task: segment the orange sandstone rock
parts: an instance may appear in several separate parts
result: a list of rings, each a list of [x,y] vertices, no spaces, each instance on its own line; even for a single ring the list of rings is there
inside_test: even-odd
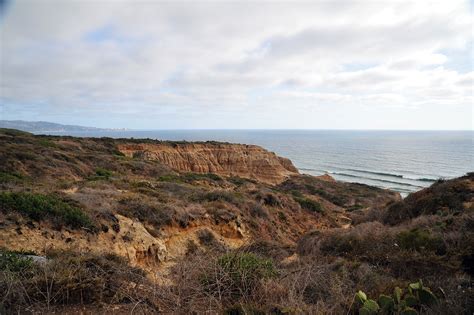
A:
[[[256,145],[250,145],[219,143],[212,142],[194,143],[133,143],[119,144],[118,149],[125,155],[129,157],[142,158],[148,160],[157,160],[177,171],[185,172],[208,173],[213,173],[225,176],[238,176],[244,178],[252,179],[269,184],[277,184],[283,181],[291,175],[298,174],[298,170],[293,165],[289,159],[283,158]]]

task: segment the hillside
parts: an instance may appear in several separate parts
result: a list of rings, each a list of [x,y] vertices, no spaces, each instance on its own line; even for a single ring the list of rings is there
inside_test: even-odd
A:
[[[66,313],[90,312],[139,313],[212,313],[255,314],[259,312],[277,314],[310,313],[357,313],[360,305],[352,301],[357,290],[363,290],[372,298],[391,293],[396,286],[404,287],[421,278],[437,297],[437,303],[418,302],[412,308],[418,312],[468,314],[474,309],[472,288],[474,175],[470,174],[462,178],[438,183],[403,200],[398,193],[364,185],[338,182],[327,176],[317,177],[299,174],[290,161],[256,146],[211,142],[196,143],[122,139],[37,136],[11,129],[2,129],[0,133],[0,240],[0,307],[11,313],[28,311]]]
[[[107,130],[93,127],[89,127],[74,125],[67,125],[55,123],[40,121],[34,121],[12,120],[0,120],[0,128],[16,129],[29,132],[41,133],[48,132],[61,132],[68,131],[66,132],[82,131]]]

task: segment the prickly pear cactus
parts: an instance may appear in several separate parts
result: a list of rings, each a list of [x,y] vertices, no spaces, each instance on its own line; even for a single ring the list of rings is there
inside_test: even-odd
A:
[[[408,286],[408,290],[405,294],[401,288],[397,287],[394,290],[393,297],[387,295],[381,294],[377,301],[368,298],[366,294],[362,291],[358,291],[356,294],[356,298],[360,305],[359,312],[360,315],[368,315],[385,314],[390,315],[394,314],[401,315],[416,315],[420,313],[416,310],[421,308],[424,306],[429,306],[438,303],[438,299],[433,292],[429,288],[424,286],[421,280],[417,282],[411,283]]]
[[[419,314],[415,309],[408,307],[406,308],[400,312],[400,315],[417,315]]]
[[[359,314],[362,315],[374,315],[379,313],[377,312],[381,309],[380,308],[376,301],[369,299],[367,299],[359,310]]]
[[[421,304],[426,305],[433,305],[437,303],[438,303],[438,301],[437,297],[433,294],[429,288],[422,288],[418,293],[419,299]]]

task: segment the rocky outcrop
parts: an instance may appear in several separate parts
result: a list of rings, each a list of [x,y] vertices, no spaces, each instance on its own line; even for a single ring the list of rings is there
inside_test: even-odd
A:
[[[32,251],[36,253],[47,254],[52,251],[58,250],[62,250],[82,252],[90,252],[98,254],[102,254],[111,253],[126,258],[132,265],[144,267],[164,261],[167,256],[167,249],[164,240],[153,237],[141,222],[116,214],[117,224],[117,231],[110,230],[105,233],[91,233],[80,230],[64,230],[58,231],[45,224],[35,224],[16,226],[4,223],[2,232],[0,235],[0,247],[20,251]]]
[[[217,224],[209,218],[196,222],[185,228],[177,226],[168,226],[161,229],[159,235],[153,236],[142,222],[115,213],[116,222],[115,229],[110,229],[97,233],[91,233],[84,230],[70,230],[66,229],[59,231],[51,228],[48,224],[34,223],[18,225],[14,224],[8,224],[0,219],[3,229],[0,235],[0,248],[8,248],[9,250],[33,252],[45,255],[55,251],[64,251],[87,252],[101,255],[112,254],[126,258],[132,266],[137,266],[148,271],[156,271],[161,267],[168,267],[173,264],[173,261],[185,255],[189,249],[189,243],[200,244],[199,233],[203,231],[212,234],[211,239],[215,239],[218,243],[229,248],[238,248],[250,240],[250,234],[246,227],[237,219]],[[42,262],[41,257],[35,255],[32,259]]]
[[[336,181],[333,177],[328,174],[323,174],[325,175],[315,176],[315,177],[323,181],[330,182],[336,182]]]
[[[125,155],[129,157],[142,158],[148,160],[156,160],[168,166],[177,171],[185,172],[208,173],[213,173],[225,176],[238,176],[244,178],[252,179],[271,184],[278,184],[287,178],[291,175],[298,174],[298,171],[289,159],[283,158],[256,145],[247,145],[209,142],[201,143],[164,143],[127,143],[118,145],[118,149]]]

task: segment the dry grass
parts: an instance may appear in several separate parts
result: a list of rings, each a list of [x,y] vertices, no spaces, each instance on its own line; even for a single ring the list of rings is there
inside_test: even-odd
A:
[[[4,266],[0,272],[0,304],[9,312],[23,312],[29,309],[36,309],[49,310],[53,307],[60,305],[82,305],[102,303],[112,304],[145,303],[149,306],[153,304],[147,295],[141,295],[153,287],[141,270],[130,267],[119,257],[109,255],[101,256],[63,252],[49,257],[47,261],[39,263],[30,262],[21,268],[12,268],[12,264]],[[15,264],[19,261],[29,261],[23,256],[19,256]]]

